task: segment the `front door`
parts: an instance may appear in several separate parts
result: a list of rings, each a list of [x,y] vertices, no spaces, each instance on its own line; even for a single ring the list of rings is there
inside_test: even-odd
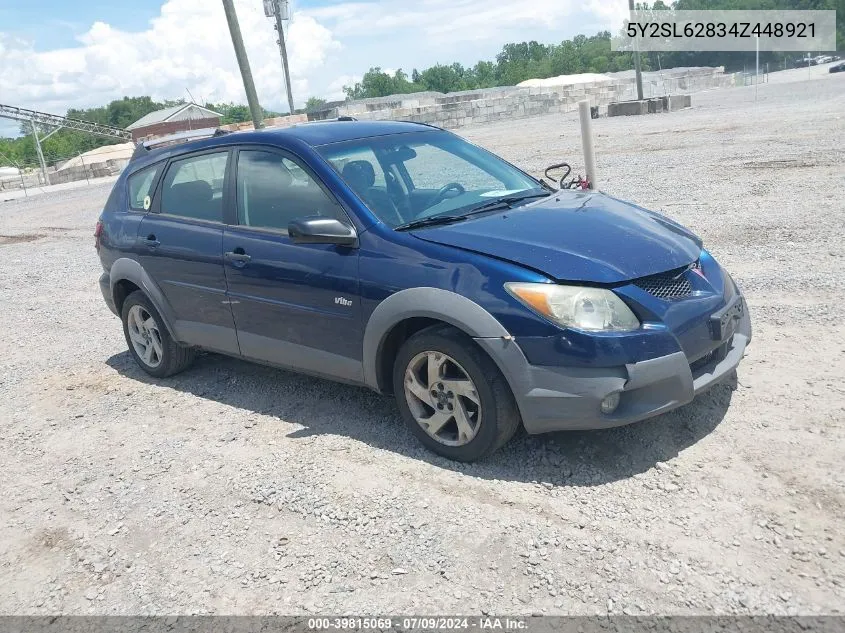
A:
[[[233,316],[226,295],[226,283],[223,262],[223,215],[228,151],[216,151],[192,155],[170,161],[152,204],[151,212],[145,215],[138,228],[138,250],[140,263],[160,288],[175,317],[173,325],[177,339],[181,342],[231,354],[239,354]]]
[[[331,245],[293,243],[287,233],[288,224],[295,218],[320,215],[349,221],[341,207],[303,163],[289,155],[274,150],[243,148],[236,153],[235,201],[238,225],[225,227],[223,242],[226,280],[242,356],[357,383],[362,381],[362,338],[358,281],[357,249]]]

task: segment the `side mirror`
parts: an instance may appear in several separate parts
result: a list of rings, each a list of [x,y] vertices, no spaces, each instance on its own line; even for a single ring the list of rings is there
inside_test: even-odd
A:
[[[288,226],[288,233],[294,243],[305,244],[333,244],[341,246],[357,246],[357,235],[354,228],[336,219],[319,216],[310,216],[293,220]]]

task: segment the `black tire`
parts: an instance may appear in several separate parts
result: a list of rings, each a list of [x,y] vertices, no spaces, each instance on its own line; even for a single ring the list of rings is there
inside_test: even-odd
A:
[[[393,387],[398,407],[402,416],[412,433],[431,451],[446,458],[462,462],[473,462],[485,458],[500,448],[510,440],[520,426],[521,420],[517,405],[507,382],[497,366],[471,339],[458,330],[449,326],[434,326],[417,332],[403,344],[396,357],[393,370]],[[428,351],[446,354],[457,362],[473,382],[478,395],[482,413],[480,423],[475,435],[468,443],[458,446],[444,445],[429,435],[416,420],[407,401],[404,386],[406,369],[417,355]]]
[[[196,355],[195,349],[183,346],[174,341],[168,331],[162,318],[150,300],[142,291],[138,290],[130,294],[124,301],[121,312],[124,333],[129,351],[139,366],[147,373],[155,377],[162,378],[176,374],[188,368],[194,360]],[[161,343],[162,354],[159,364],[153,367],[146,363],[136,350],[130,337],[128,320],[130,311],[136,305],[140,306],[154,319]]]

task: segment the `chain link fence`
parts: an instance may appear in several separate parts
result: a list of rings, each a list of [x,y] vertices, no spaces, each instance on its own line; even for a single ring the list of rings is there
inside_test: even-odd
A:
[[[68,156],[45,156],[46,170],[46,178],[39,161],[18,162],[0,153],[0,191],[22,190],[77,181],[85,181],[119,175],[128,162],[129,158],[125,151],[104,152],[92,155],[79,154]]]
[[[675,68],[658,71],[646,71],[642,73],[643,98],[648,99],[673,95],[691,94],[714,89],[743,85],[744,78],[741,73],[724,73],[722,68]],[[618,73],[609,73],[610,76],[628,82],[618,97],[620,101],[637,100],[637,91],[633,71],[625,71]]]
[[[756,68],[745,68],[742,73],[739,73],[740,80],[736,83],[739,85],[748,86],[758,84],[768,83],[769,79],[769,63],[759,65],[759,76]]]

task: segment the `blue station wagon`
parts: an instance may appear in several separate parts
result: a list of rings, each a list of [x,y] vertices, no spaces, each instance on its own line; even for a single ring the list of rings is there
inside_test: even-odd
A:
[[[216,352],[359,385],[393,396],[410,430],[429,449],[452,460],[477,461],[507,443],[521,424],[529,433],[614,427],[660,414],[685,404],[734,370],[751,338],[750,318],[741,291],[695,235],[668,218],[592,190],[557,190],[491,153],[437,127],[403,122],[331,121],[272,130],[206,134],[204,139],[170,137],[142,144],[114,186],[96,228],[96,245],[104,271],[99,281],[106,304],[122,320],[129,351],[143,370],[160,379],[188,368],[198,349]]]

